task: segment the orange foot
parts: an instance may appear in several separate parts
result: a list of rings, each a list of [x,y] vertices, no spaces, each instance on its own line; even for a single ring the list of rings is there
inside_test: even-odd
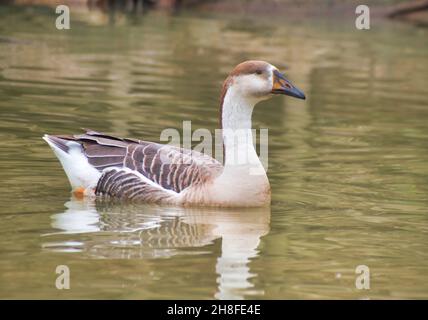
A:
[[[81,199],[85,198],[84,197],[85,192],[85,188],[81,187],[79,187],[74,190],[73,189],[73,194],[76,198]]]

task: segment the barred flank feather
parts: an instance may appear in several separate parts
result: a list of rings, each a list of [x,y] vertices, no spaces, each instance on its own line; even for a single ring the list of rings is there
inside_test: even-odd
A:
[[[118,169],[112,168],[104,171],[104,172],[99,180],[95,191],[96,195],[126,200],[133,200],[156,203],[164,202],[164,203],[173,198],[176,194],[175,192],[163,189],[162,187],[151,182],[147,178],[136,172],[126,168]]]

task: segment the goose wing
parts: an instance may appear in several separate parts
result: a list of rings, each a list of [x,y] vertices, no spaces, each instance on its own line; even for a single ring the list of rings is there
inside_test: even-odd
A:
[[[167,145],[133,139],[115,137],[94,131],[88,130],[85,134],[69,136],[57,136],[58,138],[75,141],[81,144],[83,152],[92,166],[103,173],[98,183],[96,192],[105,194],[108,189],[110,193],[120,187],[122,194],[127,186],[134,188],[139,180],[144,187],[140,186],[139,193],[145,189],[170,191],[178,193],[190,186],[206,182],[218,176],[223,168],[222,164],[213,158],[198,152]]]

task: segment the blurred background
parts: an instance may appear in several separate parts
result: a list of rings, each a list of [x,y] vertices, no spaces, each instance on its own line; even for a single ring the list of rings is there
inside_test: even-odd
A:
[[[233,14],[272,15],[276,16],[286,14],[288,17],[298,15],[299,17],[322,16],[347,16],[352,15],[353,11],[352,9],[361,4],[361,1],[351,0],[329,0],[321,1],[299,0],[237,0],[233,1],[221,0],[71,0],[67,1],[47,0],[2,0],[0,3],[23,5],[54,6],[63,4],[77,8],[87,8],[93,10],[100,10],[106,12],[118,12],[135,13],[140,14],[149,10],[162,10],[166,11],[189,10],[196,10],[206,12],[228,13]],[[371,0],[364,3],[370,6],[373,15],[403,20],[418,25],[428,25],[428,0]]]
[[[92,10],[100,10],[106,12],[116,12],[135,13],[140,14],[149,10],[164,10],[173,12],[179,10],[197,10],[207,12],[228,13],[233,14],[274,15],[286,15],[288,18],[293,17],[297,14],[299,17],[322,16],[335,16],[352,15],[355,7],[363,3],[356,0],[329,0],[321,1],[299,0],[237,0],[233,1],[221,0],[71,0],[67,1],[47,0],[2,0],[0,3],[22,5],[53,6],[64,4],[77,8],[86,8]],[[418,25],[428,25],[428,0],[372,0],[365,3],[371,7],[372,13],[379,16],[403,20]]]
[[[0,298],[86,298],[295,299],[327,298],[372,299],[428,298],[428,80],[427,1],[367,0],[371,15],[369,31],[355,28],[355,1],[244,0],[240,1],[164,1],[19,1],[0,1],[0,212]],[[234,210],[117,205],[73,199],[61,165],[41,138],[43,134],[74,134],[84,128],[158,142],[163,128],[182,128],[182,120],[192,120],[192,128],[217,128],[220,87],[232,67],[247,59],[263,59],[279,67],[308,96],[306,101],[276,97],[256,107],[253,117],[254,128],[269,128],[269,176],[273,194],[272,206],[266,209]],[[68,264],[71,272],[71,290],[55,289],[55,267]],[[355,267],[367,264],[371,273],[371,290],[358,290],[355,286]],[[70,6],[70,30],[57,30],[55,6],[64,3]]]

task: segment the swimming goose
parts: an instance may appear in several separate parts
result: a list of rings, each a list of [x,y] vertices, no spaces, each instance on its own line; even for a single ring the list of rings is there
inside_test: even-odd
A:
[[[44,139],[50,146],[61,163],[68,178],[75,195],[86,196],[99,196],[163,204],[238,207],[242,206],[253,207],[270,205],[271,196],[270,187],[266,172],[255,150],[251,134],[251,120],[253,108],[257,103],[270,97],[275,94],[283,94],[305,100],[305,95],[288,81],[273,65],[263,61],[246,61],[236,66],[223,83],[220,107],[220,123],[223,139],[224,164],[205,154],[173,146],[126,138],[120,138],[90,130],[81,135],[44,135]]]

